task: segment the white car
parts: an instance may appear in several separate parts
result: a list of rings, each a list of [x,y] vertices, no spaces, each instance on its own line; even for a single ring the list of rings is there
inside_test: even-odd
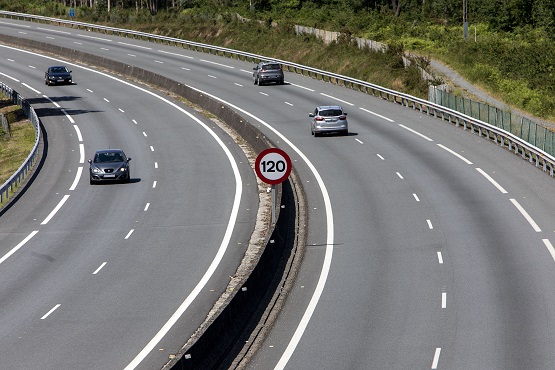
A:
[[[309,114],[311,118],[311,135],[318,136],[323,133],[330,132],[334,132],[343,135],[348,135],[348,128],[347,115],[340,106],[319,106],[315,108],[314,112]]]

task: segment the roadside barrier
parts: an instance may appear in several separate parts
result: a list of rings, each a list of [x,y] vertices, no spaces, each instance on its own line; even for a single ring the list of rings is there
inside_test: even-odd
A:
[[[29,155],[19,168],[5,183],[0,186],[0,210],[8,202],[10,197],[14,194],[17,189],[28,176],[36,162],[39,152],[39,143],[41,138],[40,134],[40,121],[31,105],[18,93],[9,86],[1,82],[0,83],[0,93],[5,96],[11,99],[12,103],[21,107],[28,118],[29,118],[35,129],[36,136],[34,145]]]
[[[555,173],[555,157],[507,131],[457,111],[435,103],[360,80],[337,74],[282,60],[268,58],[264,56],[206,44],[170,37],[151,34],[132,30],[103,26],[80,22],[14,12],[0,11],[0,16],[8,18],[44,23],[101,33],[117,35],[122,37],[138,39],[221,56],[258,63],[260,61],[274,61],[281,64],[288,71],[362,92],[385,100],[441,119],[494,142],[521,156],[553,177]]]

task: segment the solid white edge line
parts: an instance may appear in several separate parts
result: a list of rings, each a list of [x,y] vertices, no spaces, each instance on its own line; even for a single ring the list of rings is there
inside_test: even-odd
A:
[[[80,166],[77,168],[77,172],[74,180],[70,188],[69,187],[69,191],[71,191],[75,190],[76,186],[77,186],[79,181],[82,174],[83,168],[84,167]]]
[[[219,63],[207,60],[201,59],[199,60],[202,62],[203,62],[219,66],[231,69],[235,69],[235,67]]]
[[[480,173],[502,193],[505,194],[509,193],[499,184],[489,175],[486,172],[479,168],[476,168],[476,170]]]
[[[238,167],[234,160],[233,155],[222,140],[217,135],[214,131],[199,119],[175,104],[167,101],[172,105],[181,111],[202,126],[215,140],[220,146],[225,153],[229,161],[235,177],[235,192],[233,205],[232,209],[224,237],[216,254],[208,269],[193,290],[159,331],[130,363],[126,366],[124,370],[128,370],[136,368],[149,353],[154,349],[157,344],[167,333],[179,319],[204,288],[218,267],[229,245],[238,215],[242,192],[242,181]]]
[[[289,140],[273,127],[250,113],[226,101],[188,85],[191,88],[226,104],[239,111],[252,117],[282,138],[307,164],[313,173],[322,191],[326,212],[327,227],[325,256],[321,274],[315,291],[304,315],[280,362],[284,367],[292,354],[302,335],[313,313],[324,288],[330,268],[333,252],[334,236],[333,217],[330,197],[319,173],[307,157]],[[228,244],[233,230],[233,226],[236,221],[239,208],[239,201],[235,201],[232,210],[226,233],[219,250],[209,269],[195,288],[159,332],[124,370],[134,369],[148,354],[183,313],[194,299],[200,292],[219,263]],[[92,69],[64,61],[63,62],[104,76],[137,89],[158,98],[181,111],[207,129],[210,134],[218,141],[228,156],[236,178],[235,200],[240,199],[242,192],[242,181],[237,166],[233,161],[232,155],[215,133],[201,121],[174,103],[152,92],[131,83]],[[0,47],[15,50],[34,55],[38,54],[4,45],[0,45]],[[61,62],[61,60],[50,57],[45,58]]]
[[[194,57],[184,55],[177,53],[169,52],[161,50],[158,50],[158,52],[171,55],[178,56],[189,59],[194,59]]]
[[[41,320],[44,320],[45,319],[57,309],[61,306],[61,304],[57,304],[43,316],[42,315]]]
[[[51,99],[51,98],[46,95],[43,95],[43,97],[50,101],[55,107],[60,108],[61,106],[57,103]]]
[[[348,105],[350,106],[354,106],[354,104],[338,98],[332,96],[324,93],[320,93],[320,95],[327,97]]]
[[[473,164],[473,163],[458,153],[448,148],[441,144],[438,144],[436,145],[443,149],[457,157],[462,160],[466,163],[469,164]]]
[[[98,40],[103,41],[112,42],[112,40],[103,38],[97,37],[86,35],[76,34],[76,36],[86,38]]]
[[[293,86],[306,90],[313,92],[316,90],[306,87],[304,87],[304,86],[292,83],[289,84],[292,86]],[[251,73],[250,71],[246,71],[246,72]]]
[[[22,86],[24,86],[36,93],[38,94],[42,93],[40,91],[36,89],[25,83],[22,83]]]
[[[224,103],[243,114],[247,115],[266,127],[278,136],[297,153],[310,169],[314,176],[321,190],[324,202],[324,206],[326,214],[326,222],[327,226],[325,256],[318,282],[315,290],[304,314],[298,326],[285,351],[282,355],[275,369],[283,369],[286,365],[296,348],[308,324],[322,294],[330,269],[333,254],[334,236],[333,214],[332,210],[331,201],[326,187],[320,175],[313,164],[303,152],[288,139],[276,129],[258,117],[233,104],[201,90],[189,85],[186,85],[194,90],[202,93]]]
[[[437,369],[440,356],[441,350],[441,348],[436,348],[434,355],[432,364],[431,369]]]
[[[516,199],[510,199],[510,200],[529,223],[536,232],[541,232],[541,230],[534,220],[532,218],[526,211],[519,203]]]
[[[14,80],[15,82],[19,82],[21,81],[4,73],[0,72],[0,75],[5,76],[7,78]]]
[[[359,109],[371,114],[388,121],[390,122],[394,122],[395,121],[389,118],[374,112],[364,108],[360,107]]]
[[[434,140],[422,134],[417,131],[406,126],[402,124],[399,124],[400,127],[421,137],[428,141],[432,142]]]
[[[2,263],[21,248],[24,245],[40,231],[36,230],[34,231],[33,231],[25,238],[1,258],[0,259],[0,264]]]
[[[47,31],[52,33],[56,33],[69,35],[72,33],[70,32],[57,30],[44,28],[40,27],[36,27],[37,30],[42,30]]]
[[[75,124],[75,122],[73,118],[69,115],[65,109],[61,108],[61,110],[66,117],[67,117],[70,122],[70,123]]]
[[[80,159],[79,163],[84,163],[85,159],[85,153],[84,144],[79,144],[80,155]]]
[[[553,259],[555,262],[555,249],[549,239],[542,239],[543,242],[547,248]]]
[[[44,225],[48,223],[54,216],[64,204],[70,196],[71,195],[65,195],[60,201],[58,204],[44,220],[41,224],[42,225]]]
[[[83,141],[83,138],[80,130],[78,126],[77,125],[73,125],[75,130],[78,137],[78,141],[81,142]]]
[[[141,46],[128,43],[125,43],[120,41],[120,42],[117,43],[119,44],[129,46],[135,47],[141,49],[152,50],[152,48],[148,47]]]

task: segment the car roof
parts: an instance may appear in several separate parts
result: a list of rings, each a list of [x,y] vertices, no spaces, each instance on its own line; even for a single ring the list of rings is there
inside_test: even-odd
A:
[[[120,153],[124,151],[120,149],[104,149],[102,150],[97,150],[95,153],[95,154],[100,153]]]
[[[317,109],[320,110],[334,109],[338,109],[342,110],[342,107],[340,106],[336,106],[337,105],[333,106],[318,106]]]

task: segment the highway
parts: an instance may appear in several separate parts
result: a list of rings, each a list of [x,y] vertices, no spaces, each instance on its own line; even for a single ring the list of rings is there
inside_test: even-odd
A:
[[[86,69],[73,67],[76,85],[45,87],[42,74],[47,66],[61,63],[35,55],[2,48],[2,79],[30,99],[43,121],[45,161],[27,192],[1,216],[0,233],[2,315],[0,319],[1,345],[5,352],[0,363],[2,368],[97,369],[134,367],[137,363],[146,368],[160,368],[168,359],[198,327],[235,272],[251,236],[257,212],[258,190],[253,172],[243,152],[223,130],[199,113],[160,94]],[[131,183],[89,186],[87,161],[98,148],[122,148],[131,158]],[[148,345],[152,347],[140,361],[137,357]],[[173,321],[170,330],[162,331],[163,326]]]
[[[555,367],[553,351],[555,308],[555,256],[553,178],[508,151],[445,122],[358,92],[286,72],[284,86],[253,86],[252,64],[157,44],[69,29],[5,20],[0,23],[0,32],[83,50],[148,69],[213,95],[240,110],[291,157],[307,193],[309,209],[308,238],[303,263],[290,296],[267,338],[247,369],[543,369]],[[38,226],[68,191],[75,175],[63,170],[79,166],[75,131],[61,128],[64,117],[43,118],[49,139],[49,159],[28,192],[0,220],[1,252],[37,230],[21,251],[0,264],[2,309],[11,312],[0,320],[2,348],[9,348],[10,360],[34,349],[37,363],[60,369],[61,352],[73,353],[76,347],[86,356],[93,356],[78,339],[110,348],[107,358],[114,358],[113,369],[125,366],[171,314],[145,320],[139,293],[145,282],[120,275],[150,268],[148,285],[161,288],[154,302],[165,303],[165,294],[179,286],[186,297],[197,281],[183,281],[182,266],[157,279],[154,272],[164,270],[167,254],[162,251],[146,261],[136,251],[187,239],[172,233],[158,233],[168,212],[174,219],[198,214],[222,235],[229,214],[216,211],[215,192],[206,185],[191,184],[178,193],[199,208],[186,214],[170,200],[177,199],[175,184],[186,180],[182,170],[168,171],[164,177],[179,177],[151,195],[156,151],[150,153],[140,130],[112,104],[100,105],[107,93],[129,104],[142,122],[153,113],[170,115],[150,119],[151,124],[172,124],[184,118],[169,110],[139,103],[139,93],[92,75],[88,71],[74,67],[75,86],[47,89],[81,98],[65,100],[63,108],[82,112],[83,137],[93,145],[115,135],[129,150],[135,172],[142,172],[133,192],[127,186],[77,187],[58,214],[46,225]],[[176,137],[171,133],[184,127],[180,125],[168,130],[155,129],[154,148],[166,148],[166,161],[185,165],[192,154],[201,163],[225,162],[222,151],[198,145],[206,131],[186,124],[187,133]],[[321,104],[340,104],[348,113],[351,135],[314,138],[310,134],[308,113]],[[71,317],[86,306],[80,298],[57,323],[31,318],[72,297],[84,296],[99,303],[115,302],[93,322]],[[108,252],[120,263],[103,275],[104,283],[88,286],[93,276],[77,278],[78,268],[98,258]],[[2,73],[28,77],[38,87],[46,61],[31,72],[27,63],[13,63],[2,48],[0,66]],[[184,250],[181,258],[190,262],[191,276],[201,276],[203,268],[190,257],[205,258],[204,267],[214,255]],[[136,220],[152,226],[136,237],[137,243],[130,252],[123,238]],[[145,217],[143,206],[150,196],[159,197],[160,218]],[[231,172],[225,185],[214,181],[205,166],[193,172],[214,186],[234,187]],[[56,331],[76,325],[80,330],[64,338]],[[68,270],[71,278],[56,285],[58,274]],[[55,320],[64,310],[64,303],[46,318]],[[100,204],[93,202],[100,195],[112,201]],[[215,170],[218,174],[230,172],[228,165]],[[136,325],[150,320],[159,321],[147,327]],[[244,177],[253,176],[244,163]],[[196,302],[197,313],[207,308]],[[155,368],[150,361],[139,368]],[[132,256],[132,267],[122,264]],[[186,333],[196,323],[187,321]],[[101,215],[113,215],[105,222]],[[123,293],[126,299],[113,299]]]

